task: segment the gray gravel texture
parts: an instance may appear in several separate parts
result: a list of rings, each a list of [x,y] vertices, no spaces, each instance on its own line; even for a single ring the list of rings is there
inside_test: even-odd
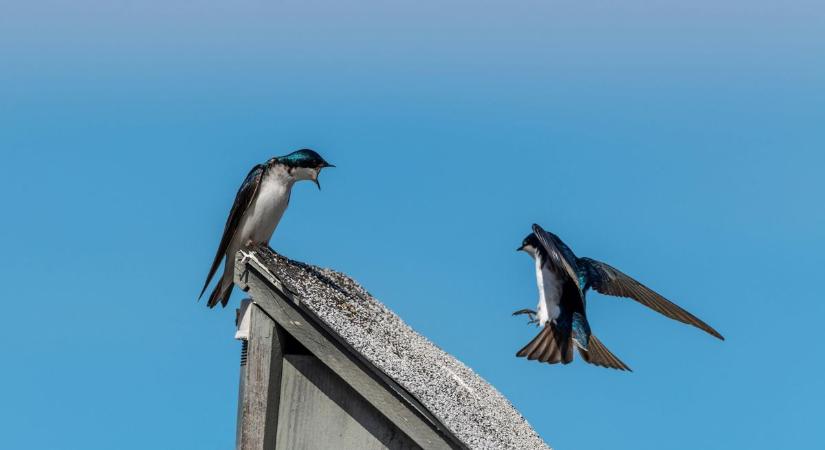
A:
[[[464,364],[409,327],[402,319],[373,297],[361,286],[345,274],[291,260],[265,248],[256,251],[271,273],[281,280],[288,289],[299,295],[299,301],[312,311],[352,347],[416,398],[465,444],[472,449],[550,449],[524,418],[502,394]]]

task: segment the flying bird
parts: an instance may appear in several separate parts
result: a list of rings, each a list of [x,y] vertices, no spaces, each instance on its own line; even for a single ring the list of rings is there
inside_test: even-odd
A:
[[[592,333],[586,317],[584,290],[578,275],[579,269],[575,256],[560,240],[537,225],[533,225],[534,232],[526,237],[518,251],[524,251],[533,257],[535,264],[539,298],[537,310],[520,310],[513,314],[529,314],[532,322],[536,322],[542,329],[535,338],[517,352],[517,356],[553,364],[557,363],[568,364],[573,360],[574,347],[578,349],[581,356],[588,363],[604,367],[630,371],[629,367],[609,351]]]
[[[219,266],[224,258],[224,271],[208,300],[207,304],[211,309],[219,303],[225,307],[232,291],[233,281],[234,258],[237,252],[246,246],[268,244],[289,203],[292,188],[296,182],[303,180],[311,180],[320,188],[318,177],[323,168],[335,167],[327,162],[315,151],[308,149],[302,149],[284,156],[274,157],[264,163],[254,166],[240,186],[226,222],[223,234],[214,259],[199,297],[202,297]]]
[[[607,295],[630,298],[670,318],[696,327],[723,341],[723,336],[713,328],[695,316],[629,276],[607,264],[587,257],[578,258],[572,251],[558,236],[543,229],[539,225],[533,224],[533,231],[524,241],[520,250],[526,251],[538,259],[545,258],[551,266],[558,265],[563,268],[562,274],[574,282],[581,292],[582,308],[584,307],[586,292],[591,289]],[[541,296],[538,311],[526,310],[518,310],[513,314],[528,314],[532,320],[542,325],[550,319],[548,311],[554,311]],[[548,283],[542,281],[544,276],[537,269],[540,291],[543,285]],[[519,352],[519,356],[528,356],[525,350],[529,350],[530,344]]]

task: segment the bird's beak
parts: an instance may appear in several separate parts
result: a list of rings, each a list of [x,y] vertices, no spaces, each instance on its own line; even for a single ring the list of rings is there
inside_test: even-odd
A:
[[[524,246],[522,245],[516,249],[517,252],[522,251],[524,250]]]
[[[321,171],[321,169],[326,168],[333,168],[337,166],[330,164],[326,162],[322,162],[324,163],[316,170],[314,178],[311,180],[315,183],[319,190],[321,190],[321,188],[320,184],[318,180],[318,177]]]
[[[331,164],[325,161],[324,162],[324,163],[319,166],[318,167],[315,171],[315,176],[311,178],[313,182],[317,186],[319,191],[321,190],[321,183],[318,182],[318,176],[321,175],[321,169],[324,169],[328,167],[336,167]]]

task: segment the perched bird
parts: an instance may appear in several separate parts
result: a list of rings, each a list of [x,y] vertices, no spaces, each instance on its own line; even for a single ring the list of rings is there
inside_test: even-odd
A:
[[[573,359],[573,348],[576,347],[584,360],[590,364],[622,370],[631,369],[609,351],[592,333],[586,316],[583,286],[578,275],[579,270],[575,256],[557,237],[544,231],[539,225],[533,225],[534,232],[526,237],[518,251],[525,251],[533,257],[535,264],[539,298],[537,311],[527,310],[517,311],[513,314],[529,314],[532,322],[536,322],[542,329],[537,336],[518,352],[516,356],[553,364],[558,363],[569,364]]]
[[[232,291],[233,279],[234,258],[237,252],[246,246],[268,244],[289,203],[292,187],[297,181],[311,180],[320,188],[318,177],[323,168],[336,167],[328,163],[315,151],[308,149],[302,149],[286,155],[269,159],[266,163],[256,165],[249,173],[238,191],[225,225],[224,231],[214,260],[199,298],[203,296],[223,257],[224,261],[224,272],[209,298],[207,305],[211,308],[220,303],[225,307]]]
[[[574,280],[581,291],[582,304],[584,305],[585,294],[591,288],[603,294],[630,298],[670,318],[696,327],[722,340],[723,336],[707,324],[693,315],[627,275],[607,264],[590,258],[578,258],[566,244],[557,236],[544,230],[539,225],[533,224],[533,231],[525,240],[520,250],[539,256],[547,254],[551,264],[560,264],[564,269],[564,275]],[[526,310],[518,310],[513,314],[528,314],[532,320],[542,324],[542,318],[546,323],[548,315],[548,305],[540,299],[538,311]],[[548,283],[542,281],[543,274],[538,272],[540,291],[543,285]],[[527,356],[520,354],[528,349],[529,345],[519,352],[519,356]]]

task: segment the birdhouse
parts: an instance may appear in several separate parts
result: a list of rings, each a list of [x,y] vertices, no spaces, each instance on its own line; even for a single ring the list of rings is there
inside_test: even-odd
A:
[[[235,283],[250,294],[239,310],[236,337],[243,341],[238,413],[237,450],[312,449],[540,449],[550,449],[514,407],[502,394],[465,365],[419,334],[345,274],[287,259],[264,246],[240,251],[235,262]]]

